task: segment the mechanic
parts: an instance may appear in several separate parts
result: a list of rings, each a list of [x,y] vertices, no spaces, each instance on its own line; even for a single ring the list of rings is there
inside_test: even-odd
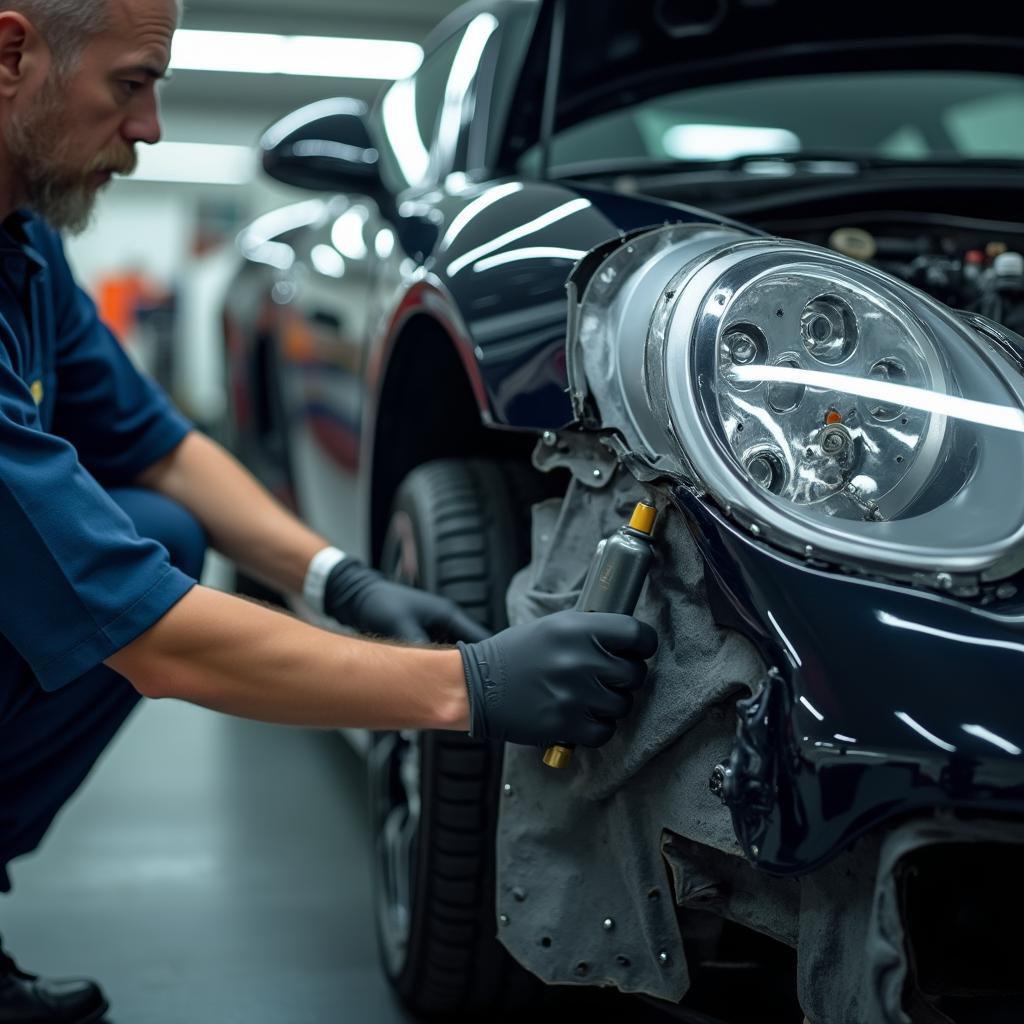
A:
[[[176,0],[0,0],[0,516],[4,594],[0,606],[0,891],[10,891],[7,863],[34,848],[140,698],[178,698],[234,715],[278,723],[330,728],[471,730],[471,735],[538,745],[558,740],[596,747],[609,739],[640,685],[657,641],[653,629],[625,616],[565,612],[491,636],[447,600],[393,583],[338,551],[288,513],[224,449],[192,429],[154,385],[138,373],[72,278],[57,231],[84,229],[101,186],[136,167],[135,146],[160,140],[157,83],[164,78],[180,13]],[[93,981],[46,981],[21,970],[0,950],[0,1023],[98,1021],[107,1006]],[[312,607],[365,634],[409,642],[381,642],[323,630],[263,606],[197,585],[207,542],[279,590],[302,594]]]

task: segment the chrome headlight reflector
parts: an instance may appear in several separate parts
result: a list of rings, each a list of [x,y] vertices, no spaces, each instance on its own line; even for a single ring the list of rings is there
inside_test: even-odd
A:
[[[827,250],[784,240],[745,236],[731,229],[694,225],[656,230],[611,253],[585,283],[569,365],[575,379],[584,378],[607,426],[618,425],[627,445],[678,476],[764,540],[817,559],[968,592],[982,579],[999,579],[1024,567],[1024,377],[990,338],[943,305],[880,271]]]

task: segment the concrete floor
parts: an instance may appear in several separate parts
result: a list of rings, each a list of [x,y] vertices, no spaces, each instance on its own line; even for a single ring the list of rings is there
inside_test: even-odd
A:
[[[26,969],[53,975],[88,975],[101,981],[112,1003],[108,1024],[322,1024],[332,1021],[396,1024],[410,1019],[395,1005],[376,960],[362,763],[339,736],[238,721],[186,705],[164,702],[145,704],[128,723],[81,792],[65,810],[39,852],[13,864],[14,893],[0,900],[0,928],[6,945]]]

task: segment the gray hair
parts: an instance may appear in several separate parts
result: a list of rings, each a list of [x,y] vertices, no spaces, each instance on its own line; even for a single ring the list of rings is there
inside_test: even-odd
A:
[[[107,30],[112,22],[111,0],[0,0],[0,4],[10,9],[18,10],[28,18],[42,34],[52,52],[58,73],[65,77],[74,70],[89,40]],[[178,15],[180,20],[184,5],[183,0],[177,0]]]
[[[31,21],[44,37],[52,53],[57,70],[61,75],[67,75],[74,69],[85,47],[91,38],[105,31],[110,26],[111,10],[110,0],[6,0],[5,6],[21,12]]]

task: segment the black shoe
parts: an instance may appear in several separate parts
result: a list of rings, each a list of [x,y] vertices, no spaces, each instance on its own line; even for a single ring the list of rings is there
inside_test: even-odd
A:
[[[44,980],[20,970],[11,958],[0,950],[0,1024],[97,1024],[105,1014],[109,1005],[100,988],[93,982],[84,979]]]

